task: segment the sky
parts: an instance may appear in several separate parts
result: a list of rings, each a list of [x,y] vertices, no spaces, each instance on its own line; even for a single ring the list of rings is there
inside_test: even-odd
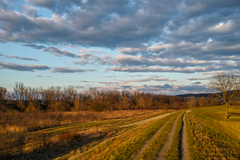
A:
[[[23,82],[25,86],[48,88],[52,86],[73,87],[80,91],[84,91],[92,87],[102,90],[135,91],[151,92],[157,94],[176,95],[190,93],[204,93],[212,75],[223,72],[240,75],[240,0],[234,0],[81,0],[0,0],[0,86],[4,87],[11,92],[16,82]]]

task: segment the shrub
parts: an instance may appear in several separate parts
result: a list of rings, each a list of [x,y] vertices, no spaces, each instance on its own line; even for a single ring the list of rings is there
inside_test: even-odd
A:
[[[92,111],[104,111],[106,107],[100,102],[96,101],[95,100],[92,104],[92,106],[91,104],[89,109]]]

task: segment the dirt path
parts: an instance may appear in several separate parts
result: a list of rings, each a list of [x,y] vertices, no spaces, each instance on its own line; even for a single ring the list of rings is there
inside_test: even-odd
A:
[[[160,128],[159,129],[151,139],[149,140],[148,141],[142,148],[137,155],[133,160],[137,160],[142,153],[151,142],[152,140],[156,138],[156,137],[161,131],[170,121],[173,117],[171,118]]]
[[[170,113],[166,113],[168,114],[161,115],[151,118],[147,119],[137,122],[125,125],[119,127],[127,127],[137,125],[143,124],[154,120],[162,118],[171,114],[175,113],[176,112],[172,112]]]
[[[164,155],[166,155],[169,148],[172,142],[172,138],[175,132],[176,127],[177,123],[177,122],[179,118],[183,113],[179,115],[175,121],[171,131],[170,130],[168,138],[164,146],[156,158],[156,160],[162,160],[166,159],[164,157]]]
[[[192,110],[190,110],[186,112],[183,117],[183,127],[181,135],[181,148],[180,146],[181,153],[181,159],[184,160],[190,160],[188,149],[187,140],[187,128],[185,118],[186,114]]]

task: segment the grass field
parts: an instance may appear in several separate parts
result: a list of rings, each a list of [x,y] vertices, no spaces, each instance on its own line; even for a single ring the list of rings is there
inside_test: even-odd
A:
[[[192,159],[240,159],[240,141],[239,134],[235,134],[240,132],[239,128],[240,126],[240,117],[236,116],[231,116],[227,121],[224,117],[224,106],[218,106],[214,107],[201,108],[195,109],[187,115],[188,135],[188,141],[190,153]],[[232,113],[239,113],[239,108],[232,108],[230,109]]]
[[[65,116],[64,124],[53,125],[60,121],[54,116],[48,116],[48,120],[53,118],[48,127],[39,128],[36,130],[25,130],[27,129],[11,130],[5,127],[13,126],[22,128],[16,125],[20,122],[11,121],[8,125],[1,124],[2,128],[0,136],[0,159],[80,159],[85,160],[92,159],[97,160],[112,159],[138,159],[142,160],[163,158],[159,157],[166,146],[170,146],[163,155],[168,160],[179,160],[183,154],[182,147],[184,147],[182,143],[183,139],[183,115],[186,114],[184,119],[186,120],[187,132],[187,147],[190,159],[240,159],[240,108],[232,106],[229,110],[231,115],[227,121],[224,116],[225,106],[215,106],[213,107],[195,108],[187,113],[187,110],[173,111],[153,110],[143,111],[126,111],[100,112],[98,115],[97,112],[93,112],[94,118],[87,117],[77,118],[73,116],[72,118],[68,115],[82,115],[85,113],[61,113],[63,120]],[[6,119],[0,119],[5,123],[10,115],[1,116]],[[27,122],[23,125],[26,129]],[[165,145],[166,141],[170,145]]]
[[[46,159],[53,159],[70,153],[81,152],[99,143],[105,139],[111,137],[116,136],[127,131],[136,126],[128,127],[120,127],[118,126],[126,125],[161,115],[168,112],[161,110],[129,110],[127,111],[118,111],[96,112],[85,111],[78,113],[74,112],[66,113],[39,113],[42,115],[38,115],[35,113],[2,113],[0,127],[1,125],[0,140],[0,159],[20,159],[18,158],[26,159],[26,157],[32,157],[29,159],[42,159],[43,157]],[[35,123],[35,130],[27,130],[28,126],[33,126],[33,118],[35,121],[43,119],[45,124],[39,128],[39,123]]]

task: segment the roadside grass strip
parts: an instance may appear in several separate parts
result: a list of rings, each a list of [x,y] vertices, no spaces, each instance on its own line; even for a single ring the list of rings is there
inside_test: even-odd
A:
[[[177,122],[176,127],[174,134],[172,138],[172,142],[168,151],[167,155],[165,157],[166,160],[179,160],[181,155],[180,150],[181,133],[183,122],[183,120],[184,112],[179,118]]]
[[[174,115],[174,116],[162,129],[155,138],[151,141],[147,147],[142,153],[139,157],[138,160],[151,160],[155,159],[158,153],[160,152],[164,145],[167,140],[169,133],[171,130],[176,119],[181,112],[179,112]]]
[[[214,119],[209,116],[209,111],[205,111],[203,110],[208,110],[208,108],[203,108],[205,109],[196,109],[194,110],[190,113],[186,115],[187,127],[189,152],[193,160],[194,159],[240,159],[240,140],[233,137],[231,133],[226,132],[226,131],[222,126],[218,124],[220,117],[218,117]]]
[[[173,115],[174,114],[172,114],[163,118],[152,121],[139,126],[125,133],[120,136],[107,141],[106,142],[99,145],[97,147],[78,156],[73,158],[74,159],[88,160],[89,159],[99,160],[104,159],[132,159],[147,141],[156,133],[159,128],[160,127],[164,125]]]

